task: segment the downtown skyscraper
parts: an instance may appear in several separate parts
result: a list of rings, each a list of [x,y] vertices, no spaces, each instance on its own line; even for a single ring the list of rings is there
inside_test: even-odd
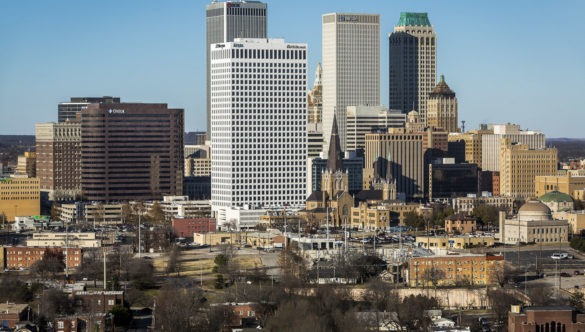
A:
[[[168,108],[167,104],[124,103],[105,104],[90,104],[80,112],[81,124],[81,187],[83,198],[90,201],[98,201],[161,200],[164,195],[182,195],[183,189],[184,160],[183,156],[184,110]]]
[[[437,39],[435,31],[428,18],[427,13],[418,13],[402,12],[399,21],[394,28],[394,32],[389,35],[389,93],[390,109],[399,109],[406,113],[412,110],[419,112],[422,122],[426,124],[427,99],[436,84],[437,62]]]
[[[224,43],[233,41],[236,38],[267,38],[267,5],[259,1],[232,1],[220,2],[214,1],[206,7],[206,59],[207,87],[206,122],[207,138],[210,139],[211,122],[210,75],[210,45],[217,43]]]
[[[322,15],[323,102],[323,127],[324,151],[327,152],[335,114],[338,123],[341,147],[344,152],[346,148],[346,106],[380,105],[380,17],[376,14],[331,13]]]
[[[212,208],[221,223],[226,210],[234,207],[251,206],[302,206],[305,200],[307,141],[306,132],[307,44],[286,43],[281,39],[237,39],[233,42],[214,44],[211,50],[211,146],[212,150],[211,159],[211,200]]]

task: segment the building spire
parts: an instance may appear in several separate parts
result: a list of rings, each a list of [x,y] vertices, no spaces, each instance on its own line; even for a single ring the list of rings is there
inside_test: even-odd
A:
[[[332,133],[331,131],[329,151],[327,165],[327,169],[332,172],[339,170],[341,170],[342,166],[342,154],[338,132],[338,128],[336,118],[335,114],[333,117]]]

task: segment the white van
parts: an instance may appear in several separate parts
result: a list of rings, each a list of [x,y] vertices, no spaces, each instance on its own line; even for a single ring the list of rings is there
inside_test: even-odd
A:
[[[568,258],[568,254],[566,253],[553,253],[551,256],[552,259],[560,260]]]

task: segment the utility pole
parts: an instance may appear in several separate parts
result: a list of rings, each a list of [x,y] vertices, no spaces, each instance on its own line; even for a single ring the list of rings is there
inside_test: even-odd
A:
[[[138,216],[138,257],[141,258],[141,207],[139,207]]]
[[[348,247],[348,241],[347,224],[347,216],[344,216],[344,238],[345,248],[345,252],[347,255]]]
[[[66,281],[68,284],[69,280],[69,262],[68,264],[69,258],[69,249],[68,226],[68,222],[64,221],[64,222],[66,226],[66,241],[65,252],[65,256],[66,270],[65,268],[66,276]]]
[[[106,262],[107,264],[106,257],[106,252],[104,248],[103,251],[103,288],[105,292],[107,289],[107,277]]]

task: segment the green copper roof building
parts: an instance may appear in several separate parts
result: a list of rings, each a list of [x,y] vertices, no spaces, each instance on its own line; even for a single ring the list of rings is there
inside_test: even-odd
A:
[[[427,100],[437,81],[436,71],[437,37],[433,27],[430,22],[427,13],[417,13],[403,12],[389,37],[389,108],[400,110],[405,114],[413,110],[418,112],[422,123],[427,125]]]
[[[401,12],[399,22],[395,25],[398,26],[426,26],[430,27],[431,25],[430,21],[429,21],[427,13],[419,13],[405,12]]]

